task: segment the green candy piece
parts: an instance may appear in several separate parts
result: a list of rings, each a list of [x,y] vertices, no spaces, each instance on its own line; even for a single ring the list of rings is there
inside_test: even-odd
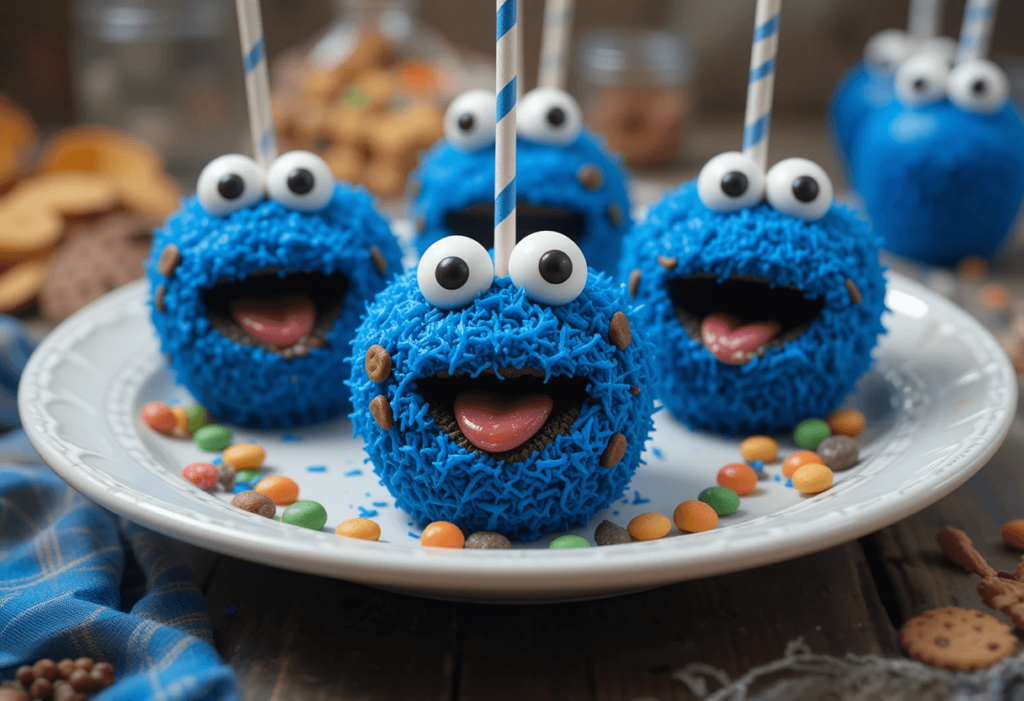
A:
[[[258,470],[244,470],[236,472],[236,480],[242,482],[247,482],[254,479],[261,477],[262,473]]]
[[[736,512],[740,503],[740,499],[736,492],[731,489],[723,487],[710,487],[701,492],[697,499],[711,506],[719,516],[727,516]]]
[[[589,542],[584,538],[576,535],[568,534],[554,539],[549,545],[549,549],[567,549],[586,548],[590,547]]]
[[[821,419],[807,419],[796,426],[794,433],[794,439],[796,443],[800,448],[808,450],[813,450],[817,448],[818,444],[831,435],[831,430],[826,422]]]
[[[210,424],[201,427],[193,433],[193,437],[194,443],[202,450],[212,452],[222,451],[231,445],[232,436],[230,430],[223,426],[216,424]]]
[[[187,424],[186,428],[189,433],[194,433],[200,428],[207,424],[210,418],[207,409],[201,405],[197,404],[189,405],[185,410],[187,419]]]
[[[287,507],[282,514],[281,518],[282,522],[314,530],[320,530],[325,526],[328,517],[325,508],[316,501],[298,501]]]

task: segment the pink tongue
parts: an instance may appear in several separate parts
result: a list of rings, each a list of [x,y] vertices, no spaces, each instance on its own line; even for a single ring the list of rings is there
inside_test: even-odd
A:
[[[456,396],[454,404],[454,414],[463,433],[474,446],[486,452],[503,452],[517,448],[537,433],[551,414],[553,401],[550,396],[543,394],[532,394],[511,396],[480,390],[468,390]]]
[[[282,293],[273,295],[238,297],[230,302],[229,309],[234,320],[252,337],[269,345],[283,347],[291,346],[311,331],[314,325],[316,311],[312,300],[306,295],[299,293]]]
[[[769,341],[781,331],[780,323],[773,321],[761,321],[743,325],[734,317],[721,313],[714,313],[704,319],[701,327],[702,339],[706,348],[720,361],[729,364],[744,364],[749,361],[760,346]]]

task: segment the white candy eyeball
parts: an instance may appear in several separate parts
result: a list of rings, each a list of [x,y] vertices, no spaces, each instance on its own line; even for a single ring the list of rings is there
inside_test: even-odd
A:
[[[532,90],[524,96],[517,110],[517,130],[520,136],[534,142],[552,145],[567,145],[575,141],[582,128],[582,111],[576,100],[566,92],[558,89],[545,87]]]
[[[900,66],[895,75],[895,93],[900,102],[909,107],[919,107],[937,102],[945,97],[949,75],[949,65],[942,56],[934,53],[923,53],[911,57]]]
[[[728,212],[756,206],[764,200],[765,175],[756,162],[739,152],[726,152],[713,157],[702,167],[697,180],[697,189],[699,200],[710,210],[718,212]]]
[[[417,282],[420,290],[428,302],[439,309],[450,310],[466,306],[479,294],[487,290],[493,282],[494,274],[493,263],[487,251],[479,242],[465,236],[448,236],[432,244],[421,257],[417,270]]]
[[[513,284],[525,290],[527,297],[537,302],[554,306],[566,304],[576,299],[585,287],[588,275],[586,260],[578,245],[565,235],[552,231],[540,231],[525,237],[513,248],[509,261],[509,274]]]
[[[789,158],[779,162],[769,169],[766,178],[766,198],[770,206],[775,210],[806,221],[814,221],[824,217],[832,206],[834,193],[833,186],[829,177],[819,165],[806,159],[798,158]]]
[[[267,178],[267,187],[270,198],[288,208],[305,212],[314,212],[324,209],[329,203],[334,193],[336,181],[330,168],[323,159],[312,153],[305,151],[292,151],[277,158],[268,169]]]
[[[896,29],[885,29],[872,36],[865,46],[864,59],[866,64],[872,68],[877,70],[891,73],[911,55],[914,45],[912,40],[906,32]]]
[[[992,114],[1001,110],[1008,100],[1009,94],[1009,84],[1006,75],[996,64],[986,60],[969,60],[955,67],[949,75],[948,90],[950,100],[963,110],[980,114]]]
[[[446,111],[444,119],[444,132],[446,141],[459,151],[470,152],[489,146],[495,142],[496,104],[495,93],[482,89],[467,91],[455,98]]]
[[[253,159],[239,154],[232,154],[219,157],[210,162],[202,171],[197,182],[197,198],[203,209],[211,216],[224,216],[262,200],[265,195],[265,185],[262,171]]]

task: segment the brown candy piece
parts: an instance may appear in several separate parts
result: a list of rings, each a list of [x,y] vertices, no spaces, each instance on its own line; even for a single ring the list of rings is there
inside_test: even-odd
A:
[[[599,464],[602,467],[608,468],[613,467],[619,463],[623,457],[627,447],[627,441],[625,437],[622,433],[615,433],[610,438],[607,445],[600,458]]]
[[[371,245],[369,249],[372,262],[380,275],[386,275],[388,268],[387,262],[379,248],[375,245]]]
[[[576,175],[578,182],[585,188],[591,191],[595,191],[601,188],[604,183],[604,174],[596,164],[588,163],[579,168]]]
[[[673,256],[658,256],[656,260],[660,266],[669,271],[674,270],[678,264],[678,258]]]
[[[625,220],[625,216],[621,207],[621,206],[616,203],[612,203],[608,205],[607,212],[607,216],[611,224],[617,227],[622,225]]]
[[[29,687],[29,693],[34,697],[46,698],[51,696],[53,692],[53,682],[49,679],[42,677],[37,677],[31,684]]]
[[[596,543],[600,546],[630,543],[632,539],[627,529],[607,520],[603,520],[598,526],[595,531],[594,538]]]
[[[162,275],[166,277],[172,276],[181,259],[180,251],[176,245],[172,243],[166,246],[161,252],[157,265],[157,271]]]
[[[21,683],[27,685],[31,684],[36,677],[33,667],[29,665],[23,665],[17,668],[15,678]]]
[[[851,279],[847,278],[845,281],[845,286],[849,295],[850,299],[853,304],[858,304],[864,299],[859,289]]]
[[[614,346],[620,350],[625,350],[629,345],[632,339],[631,328],[628,319],[624,313],[620,312],[616,312],[612,318],[609,327],[609,340]]]
[[[384,382],[390,375],[392,367],[392,361],[390,356],[386,350],[378,344],[374,344],[367,351],[364,364],[369,379],[376,383]]]
[[[472,533],[465,541],[464,548],[469,549],[511,549],[511,542],[504,536],[499,533],[491,531],[483,531]]]
[[[630,296],[635,296],[638,290],[641,278],[641,272],[639,269],[635,269],[629,273],[628,288]]]
[[[384,395],[377,395],[370,403],[370,411],[380,428],[384,430],[388,430],[394,426],[393,412],[387,399]]]
[[[0,687],[0,701],[31,701],[30,696],[22,690],[11,687]]]
[[[1013,653],[1017,641],[1010,627],[983,612],[951,607],[946,607],[929,611],[906,622],[900,634],[900,642],[909,655],[934,666],[963,671],[986,668]]]
[[[273,501],[267,495],[254,491],[246,491],[236,494],[231,501],[232,505],[243,510],[265,517],[270,518],[274,516],[276,512],[276,507]]]
[[[815,452],[821,457],[823,463],[833,471],[844,471],[856,465],[859,459],[859,447],[857,441],[851,437],[840,435],[834,435],[825,439],[815,448]]]

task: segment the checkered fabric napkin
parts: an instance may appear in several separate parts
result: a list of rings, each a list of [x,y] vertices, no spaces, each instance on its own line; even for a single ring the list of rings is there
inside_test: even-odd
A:
[[[236,679],[214,649],[205,600],[172,544],[161,536],[119,519],[75,492],[39,461],[20,428],[0,436],[0,680],[13,678],[16,668],[47,656],[55,660],[85,656],[114,664],[116,683],[93,698],[97,701],[141,701],[152,698],[167,701],[218,701],[239,698]],[[12,406],[18,377],[32,344],[17,321],[0,317],[0,423],[17,420],[5,408]]]

